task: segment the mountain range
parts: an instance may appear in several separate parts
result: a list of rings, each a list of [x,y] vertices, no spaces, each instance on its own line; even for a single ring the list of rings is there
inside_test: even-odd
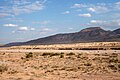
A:
[[[74,43],[89,42],[115,42],[115,41],[119,42],[120,40],[120,28],[112,31],[108,30],[105,30],[100,27],[89,27],[91,28],[87,28],[82,30],[78,32],[73,33],[59,34],[54,35],[46,37],[33,40],[32,40],[25,42],[19,42],[9,43],[3,46],[12,46],[27,45],[37,45],[52,44],[63,44]]]

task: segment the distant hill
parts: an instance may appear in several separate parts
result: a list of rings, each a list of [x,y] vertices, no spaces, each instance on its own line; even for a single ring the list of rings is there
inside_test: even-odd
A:
[[[108,31],[103,29],[99,27],[89,27],[91,28],[87,28],[82,30],[78,32],[72,33],[62,34],[58,34],[46,37],[33,40],[32,40],[25,42],[20,42],[10,43],[3,46],[12,46],[27,45],[34,45],[49,44],[63,44],[72,43],[87,42],[99,42],[112,41],[110,42],[114,41],[118,41],[119,43],[120,39],[120,28],[112,31]]]

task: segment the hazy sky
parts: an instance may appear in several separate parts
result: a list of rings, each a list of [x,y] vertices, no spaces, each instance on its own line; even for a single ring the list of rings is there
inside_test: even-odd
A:
[[[50,35],[61,33],[76,32],[87,27],[90,27],[99,26],[105,29],[112,30],[117,29],[115,28],[120,28],[120,0],[0,0],[0,44],[12,42],[18,42],[25,41],[38,38],[43,37]]]

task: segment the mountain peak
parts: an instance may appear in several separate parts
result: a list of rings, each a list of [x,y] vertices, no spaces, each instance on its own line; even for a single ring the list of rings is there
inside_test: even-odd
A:
[[[104,30],[100,27],[91,27],[84,29],[79,32],[88,32],[98,30]]]
[[[28,42],[16,43],[10,43],[3,46],[9,47],[7,46],[12,46],[27,45],[39,45],[48,44],[46,45],[51,44],[62,44],[71,43],[86,42],[98,42],[99,40],[99,42],[103,41],[101,42],[106,41],[104,42],[109,41],[120,41],[120,28],[113,31],[108,31],[103,29],[99,27],[92,27],[84,29],[79,32],[73,33],[59,34],[46,37],[33,40],[27,41]]]

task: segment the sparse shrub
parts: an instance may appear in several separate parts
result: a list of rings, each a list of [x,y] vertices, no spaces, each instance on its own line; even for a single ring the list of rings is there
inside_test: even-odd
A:
[[[15,80],[22,80],[22,78],[18,78]]]
[[[63,56],[61,53],[60,58],[64,58],[64,54]]]
[[[81,58],[81,55],[83,54],[80,54],[76,55],[77,58]]]
[[[96,56],[100,56],[100,54],[93,54]],[[99,53],[99,52],[98,51],[98,53]]]
[[[104,54],[101,55],[103,56],[109,56],[108,53],[104,53]]]
[[[109,61],[109,63],[117,63],[118,61],[118,59],[116,58],[111,58]]]
[[[72,50],[72,48],[60,48],[57,50]]]
[[[102,62],[108,63],[109,61],[109,57],[102,57],[101,59],[101,63]]]
[[[15,74],[19,72],[15,70],[14,70],[10,71],[9,70],[8,74]]]
[[[78,55],[75,57],[80,58],[82,58]]]
[[[75,53],[71,52],[67,54],[68,56],[75,55]]]
[[[55,56],[59,56],[61,54],[59,53],[46,53],[46,52],[41,55],[43,56],[51,56],[49,57]]]
[[[51,52],[50,57],[55,56],[57,56],[61,54],[59,53],[52,53]]]
[[[61,54],[64,54],[64,52],[61,52]]]
[[[118,64],[118,68],[120,69],[120,64]]]
[[[45,73],[49,73],[54,71],[52,70],[49,70],[45,71]]]
[[[117,70],[116,66],[112,64],[110,64],[107,66],[113,70]]]
[[[114,53],[113,52],[110,56],[110,57],[117,58],[118,54]]]
[[[41,49],[39,48],[32,48],[35,49]]]
[[[4,55],[5,55],[5,53],[1,54]]]
[[[52,53],[48,53],[46,52],[41,55],[43,56],[47,56],[51,54]]]
[[[66,68],[66,71],[75,71],[76,73],[77,69],[75,68]]]
[[[26,58],[30,58],[33,57],[33,53],[31,52],[27,54],[26,53]]]
[[[82,56],[81,55],[81,59],[86,60],[88,59],[88,57]]]
[[[83,65],[87,66],[91,66],[93,64],[89,63],[87,63]]]
[[[108,67],[114,67],[114,65],[110,65],[112,64],[108,65]]]
[[[24,59],[24,57],[21,57],[21,59]]]
[[[8,70],[8,67],[3,65],[0,65],[0,73],[4,72]]]
[[[25,48],[28,49],[32,49],[30,48]]]

